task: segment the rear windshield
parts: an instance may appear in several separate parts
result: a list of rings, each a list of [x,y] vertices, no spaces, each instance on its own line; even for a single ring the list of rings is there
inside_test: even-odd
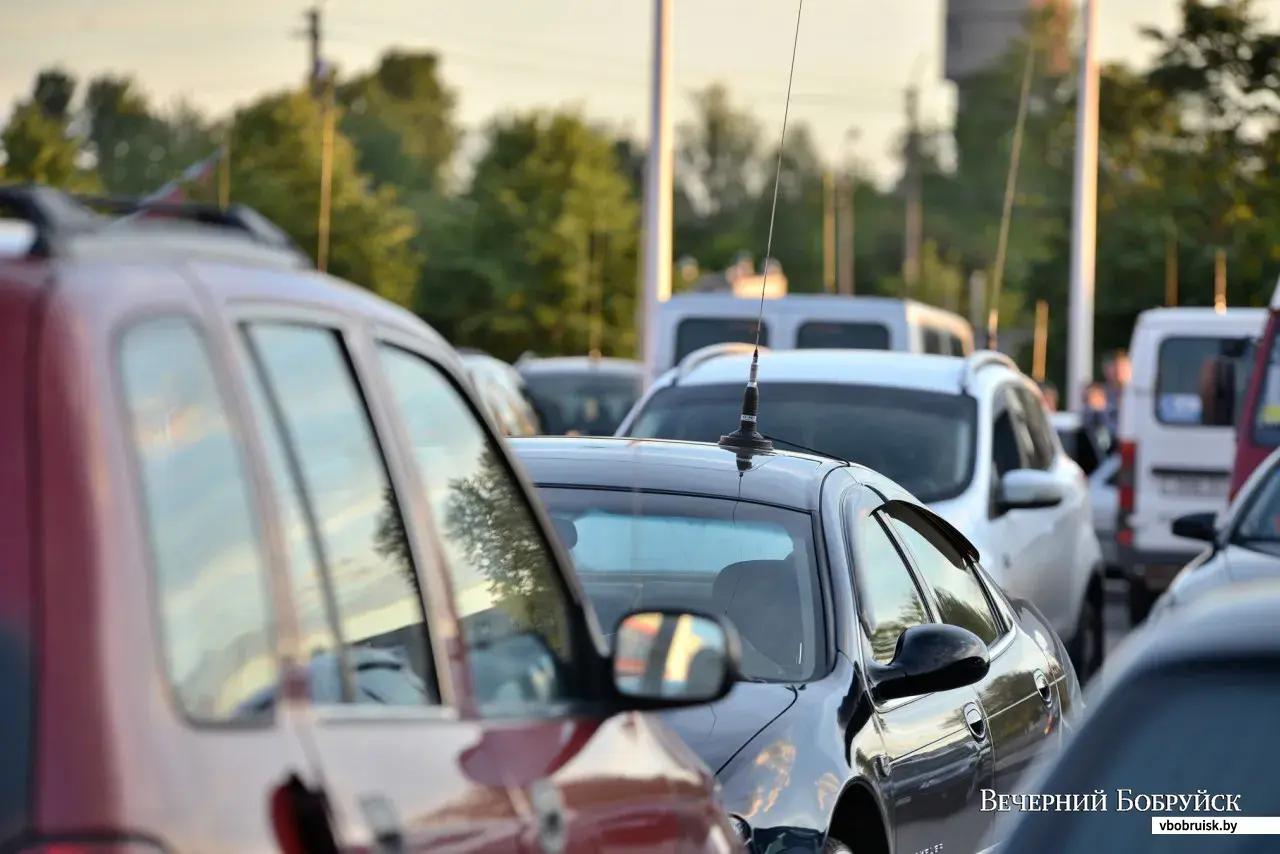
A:
[[[1252,346],[1249,339],[1234,337],[1186,337],[1169,337],[1160,344],[1156,381],[1156,417],[1161,423],[1177,426],[1194,426],[1202,424],[1201,389],[1211,358],[1223,356],[1236,360],[1237,382],[1237,411],[1246,386],[1252,365]]]
[[[838,384],[761,382],[759,429],[783,449],[808,449],[867,466],[899,483],[923,502],[951,499],[965,491],[973,475],[976,423],[974,398],[964,395],[877,386]],[[663,388],[652,396],[628,433],[634,437],[713,442],[737,426],[743,391],[742,383]]]
[[[612,435],[638,399],[640,392],[640,379],[639,375],[611,374],[579,371],[550,374],[539,373],[526,377],[526,388],[536,405],[543,422],[543,429],[548,433],[560,434],[574,432],[584,435]]]
[[[676,361],[678,362],[697,350],[712,345],[724,343],[752,343],[756,342],[757,322],[753,319],[703,318],[690,318],[680,322],[677,328],[676,341]],[[762,324],[760,330],[759,345],[769,346],[768,324]]]
[[[797,334],[796,348],[801,349],[852,349],[891,350],[889,329],[884,324],[869,323],[809,322],[802,325]]]

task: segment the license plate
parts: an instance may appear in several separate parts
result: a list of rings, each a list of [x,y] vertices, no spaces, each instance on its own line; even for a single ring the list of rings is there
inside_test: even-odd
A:
[[[1160,479],[1161,491],[1165,495],[1189,497],[1218,498],[1227,496],[1228,478],[1213,476],[1191,476],[1165,476]]]

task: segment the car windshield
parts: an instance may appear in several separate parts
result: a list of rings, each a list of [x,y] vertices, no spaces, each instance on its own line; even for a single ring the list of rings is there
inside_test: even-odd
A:
[[[541,494],[566,546],[603,630],[611,637],[622,616],[635,610],[694,609],[727,617],[742,637],[742,677],[752,680],[796,682],[813,677],[818,661],[822,621],[811,515],[807,513],[733,499],[584,488],[541,488]]]
[[[640,396],[640,375],[616,374],[579,371],[559,373],[538,373],[527,376],[525,382],[527,391],[534,401],[544,421],[543,427],[549,433],[576,433],[584,435],[612,435]]]
[[[925,503],[955,498],[966,489],[973,476],[975,454],[976,402],[967,395],[865,385],[761,382],[760,430],[782,447],[805,448],[867,466],[900,484]],[[714,442],[737,426],[744,384],[740,383],[663,388],[649,399],[627,433],[632,437]]]
[[[1244,543],[1264,543],[1280,544],[1280,466],[1273,465],[1262,477],[1261,482],[1256,485],[1232,534],[1232,539]]]

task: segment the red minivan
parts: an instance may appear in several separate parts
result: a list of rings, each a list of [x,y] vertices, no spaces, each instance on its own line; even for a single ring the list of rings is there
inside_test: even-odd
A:
[[[581,854],[608,851],[726,852],[740,848],[707,768],[647,710],[706,703],[726,694],[736,677],[737,635],[710,617],[668,611],[630,614],[616,630],[631,659],[618,674],[552,526],[470,389],[456,352],[420,320],[361,289],[315,272],[279,232],[247,209],[174,208],[198,222],[103,216],[48,188],[0,187],[0,780],[0,843],[5,851],[74,854],[334,854],[342,852]],[[683,651],[670,642],[681,622],[706,622],[697,632],[724,666],[716,697],[680,680]]]
[[[1252,355],[1252,369],[1243,383],[1239,383],[1235,361],[1225,357],[1215,358],[1202,390],[1202,403],[1206,423],[1218,426],[1236,426],[1236,453],[1230,481],[1230,497],[1234,498],[1237,492],[1259,464],[1275,449],[1280,446],[1280,347],[1276,346],[1280,333],[1280,281],[1270,301],[1267,322]]]

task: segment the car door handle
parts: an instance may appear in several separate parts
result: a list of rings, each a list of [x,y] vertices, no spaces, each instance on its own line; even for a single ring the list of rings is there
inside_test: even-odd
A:
[[[1047,706],[1052,704],[1053,697],[1051,687],[1046,677],[1041,671],[1037,670],[1034,674],[1034,681],[1038,692],[1042,700]]]
[[[986,721],[981,711],[976,704],[970,703],[965,706],[963,710],[966,723],[971,733],[976,740],[981,741],[985,740],[987,733]]]

